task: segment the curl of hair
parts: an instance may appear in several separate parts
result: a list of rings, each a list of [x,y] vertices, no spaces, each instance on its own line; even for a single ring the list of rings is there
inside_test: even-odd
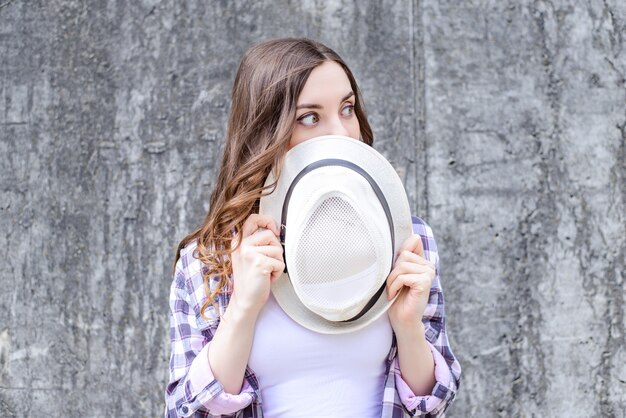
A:
[[[180,257],[181,250],[193,241],[197,241],[197,247],[193,255],[209,268],[203,271],[204,288],[207,298],[201,309],[201,315],[206,318],[205,311],[210,304],[214,306],[218,294],[232,291],[232,268],[230,254],[238,248],[242,238],[242,226],[250,214],[258,212],[259,199],[275,190],[276,182],[264,187],[267,176],[274,169],[274,178],[278,178],[295,123],[297,100],[312,70],[326,61],[333,61],[341,65],[349,79],[355,96],[355,113],[360,125],[361,139],[370,146],[373,142],[373,136],[358,87],[351,71],[340,57],[334,51],[320,43],[306,38],[281,38],[263,42],[254,46],[245,53],[238,68],[232,91],[231,108],[223,156],[216,185],[211,197],[209,210],[200,227],[182,239],[177,248],[174,266]],[[212,293],[210,290],[209,281],[213,278],[218,281]]]

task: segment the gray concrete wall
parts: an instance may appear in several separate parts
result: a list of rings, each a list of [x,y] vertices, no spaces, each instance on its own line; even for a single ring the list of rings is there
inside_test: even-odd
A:
[[[622,0],[486,1],[244,1],[0,1],[0,360],[0,416],[155,416],[161,414],[169,358],[167,304],[174,247],[183,236],[200,223],[207,209],[228,113],[230,88],[239,57],[250,45],[265,38],[290,35],[315,37],[336,49],[352,67],[362,87],[376,136],[376,147],[392,161],[404,179],[414,212],[431,223],[439,244],[451,344],[463,367],[462,388],[448,416],[505,417],[626,417],[625,265],[626,5]]]

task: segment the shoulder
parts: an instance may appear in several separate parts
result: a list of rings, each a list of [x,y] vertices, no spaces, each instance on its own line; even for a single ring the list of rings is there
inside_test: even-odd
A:
[[[424,220],[418,216],[412,215],[411,218],[412,218],[413,232],[420,235],[429,237],[434,237],[433,231],[428,223]]]
[[[185,291],[189,304],[196,312],[200,312],[201,308],[207,298],[204,283],[204,274],[208,272],[208,267],[198,258],[197,247],[197,240],[193,240],[180,250],[180,257],[177,261],[176,266],[175,281],[174,285]],[[212,285],[212,280],[209,280],[209,285]]]
[[[412,216],[413,233],[420,235],[424,249],[425,256],[430,262],[435,262],[438,256],[437,253],[437,246],[432,229],[428,223],[421,218],[414,215]]]

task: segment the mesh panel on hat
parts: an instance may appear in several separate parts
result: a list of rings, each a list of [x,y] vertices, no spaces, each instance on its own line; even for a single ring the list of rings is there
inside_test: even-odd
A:
[[[348,201],[338,196],[331,196],[321,201],[306,221],[296,246],[294,267],[290,271],[297,279],[294,284],[300,291],[304,303],[312,310],[321,313],[331,307],[336,311],[360,309],[368,299],[378,288],[377,274],[380,267],[377,261],[380,256],[372,242],[383,237],[371,236],[371,228],[367,228],[362,217]]]

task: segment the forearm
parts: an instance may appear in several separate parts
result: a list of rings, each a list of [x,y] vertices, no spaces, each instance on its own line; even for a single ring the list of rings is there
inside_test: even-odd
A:
[[[231,302],[225,312],[208,351],[209,363],[214,376],[222,385],[226,393],[236,394],[240,392],[253,341],[254,329],[258,312],[240,308],[235,300],[231,299]]]
[[[395,330],[398,348],[398,361],[402,377],[409,386],[415,395],[422,396],[428,395],[431,393],[436,381],[434,371],[435,368],[433,356],[425,337],[424,327],[421,321],[418,326],[408,327],[404,329]]]

